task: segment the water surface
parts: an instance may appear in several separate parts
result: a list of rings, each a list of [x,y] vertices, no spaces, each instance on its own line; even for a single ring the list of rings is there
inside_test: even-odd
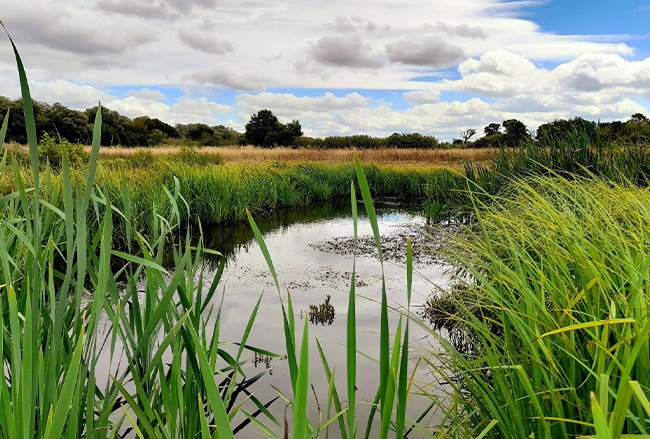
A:
[[[205,246],[226,254],[227,262],[219,288],[223,293],[214,298],[216,306],[222,301],[220,340],[240,340],[257,299],[262,295],[260,309],[247,344],[284,355],[285,349],[281,303],[291,294],[299,336],[311,305],[321,308],[327,299],[328,320],[325,324],[309,323],[310,379],[319,401],[312,394],[309,403],[309,413],[313,422],[326,417],[326,413],[319,414],[319,409],[326,411],[328,386],[316,346],[316,339],[320,342],[331,368],[335,370],[336,382],[342,401],[346,395],[346,322],[353,257],[346,249],[331,244],[345,242],[353,236],[353,224],[348,207],[324,205],[308,211],[288,211],[271,218],[260,218],[258,222],[275,267],[280,284],[281,296],[277,291],[267,265],[248,225],[228,225],[205,230]],[[357,294],[356,311],[358,356],[357,360],[358,398],[372,402],[379,382],[378,353],[382,269],[376,254],[367,252],[356,259]],[[378,204],[377,209],[380,232],[387,246],[403,245],[406,236],[421,237],[426,220],[415,210],[389,202]],[[263,402],[278,396],[273,386],[291,396],[288,364],[284,358],[268,358],[251,354],[245,369],[247,376],[253,376],[263,370],[269,371],[255,386],[255,395]],[[420,258],[414,268],[412,311],[416,311],[435,288],[444,287],[448,281],[447,267],[429,257]],[[395,256],[400,250],[392,248],[392,260],[385,261],[384,270],[389,306],[404,310],[406,306],[406,269],[403,259]],[[409,373],[418,366],[416,376],[420,385],[435,384],[435,377],[419,359],[426,350],[436,348],[431,338],[423,328],[412,325]],[[431,399],[414,396],[410,401],[409,415],[416,418],[430,403]],[[360,205],[359,238],[368,242],[373,233]],[[282,422],[286,403],[277,400],[271,411]],[[369,407],[365,404],[358,404],[357,413],[364,429]],[[240,434],[246,438],[261,434],[252,424]],[[390,312],[391,334],[396,330],[399,312]],[[435,426],[440,417],[434,411],[424,422]],[[213,280],[216,269],[209,269],[205,281],[207,285]],[[329,437],[338,437],[338,425],[332,424]],[[216,260],[205,261],[216,266]]]

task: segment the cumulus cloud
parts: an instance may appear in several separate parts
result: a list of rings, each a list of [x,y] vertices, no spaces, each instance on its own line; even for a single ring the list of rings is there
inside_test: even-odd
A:
[[[161,101],[166,99],[166,95],[159,90],[155,90],[147,88],[144,88],[139,90],[130,90],[126,92],[127,96],[135,97],[136,98],[157,101]]]
[[[155,17],[158,18],[170,18],[175,16],[179,13],[185,13],[195,8],[212,8],[216,6],[218,0],[144,0],[140,1],[124,0],[100,0],[96,3],[100,9],[120,14],[139,16],[147,18]]]
[[[317,112],[325,112],[339,110],[344,110],[354,108],[362,108],[368,106],[369,100],[356,92],[350,93],[342,97],[338,97],[330,92],[326,92],[323,96],[317,97],[298,97],[290,93],[273,93],[265,92],[254,95],[250,94],[242,94],[237,97],[238,106],[248,110],[257,111],[264,108],[272,108],[276,111],[285,112],[302,112],[306,111]]]
[[[147,116],[159,119],[171,124],[182,123],[202,123],[213,124],[217,122],[216,116],[222,114],[231,112],[234,108],[211,101],[204,97],[196,98],[182,97],[175,104],[170,105],[151,99],[129,96],[123,99],[115,99],[106,103],[107,107],[129,117],[133,118],[141,116]]]
[[[74,109],[82,110],[96,105],[100,102],[106,102],[114,97],[89,85],[81,85],[70,81],[62,80],[55,80],[53,81],[33,81],[30,85],[31,93],[34,99],[44,102],[51,103],[57,102]]]
[[[439,22],[434,25],[426,25],[425,27],[435,32],[442,32],[450,36],[457,36],[467,38],[485,39],[487,35],[483,29],[479,26],[472,26],[465,24],[456,25],[452,25],[445,23]]]
[[[459,71],[463,77],[459,80],[445,82],[444,87],[453,89],[480,93],[484,95],[506,99],[512,99],[524,96],[548,107],[554,106],[567,108],[581,103],[590,104],[603,104],[618,101],[627,97],[645,96],[650,85],[650,58],[639,61],[629,61],[619,55],[607,54],[584,54],[571,61],[560,64],[553,69],[538,67],[524,56],[504,51],[491,51],[476,59],[469,59],[460,64]]]
[[[430,66],[436,68],[445,68],[455,65],[466,56],[461,48],[448,43],[438,36],[429,36],[423,39],[415,38],[406,38],[394,43],[386,45],[386,51],[389,61],[396,63]]]
[[[214,69],[209,71],[201,71],[190,74],[185,78],[195,81],[201,85],[222,88],[227,88],[244,91],[259,90],[264,88],[263,82],[260,79],[248,74],[243,74],[231,70],[223,69]]]
[[[370,45],[364,44],[361,38],[357,33],[352,35],[334,35],[321,37],[316,44],[312,46],[309,52],[310,57],[320,63],[342,67],[365,68],[379,68],[383,64],[376,54],[373,53]]]
[[[28,43],[35,44],[46,48],[69,52],[83,56],[93,56],[105,54],[121,54],[135,47],[158,40],[158,36],[151,29],[140,26],[135,26],[133,22],[121,22],[109,27],[104,25],[99,18],[86,11],[76,11],[69,13],[62,9],[46,4],[38,14],[20,10],[26,6],[24,4],[10,11],[6,20],[10,27],[15,39],[23,44]]]
[[[182,42],[192,48],[204,52],[218,55],[233,52],[234,48],[231,42],[227,40],[220,40],[212,36],[210,32],[203,31],[199,32],[194,32],[183,29],[179,30],[179,37]]]
[[[139,16],[149,18],[166,18],[170,16],[171,12],[165,2],[159,1],[144,2],[140,1],[120,0],[99,0],[97,4],[100,9],[120,14]]]
[[[440,90],[434,89],[427,89],[423,90],[417,90],[404,93],[403,96],[406,101],[410,103],[415,104],[434,103],[439,102],[441,93]]]
[[[353,23],[347,18],[339,16],[335,20],[333,24],[331,24],[325,26],[337,32],[345,33],[348,32],[355,32],[356,29]]]

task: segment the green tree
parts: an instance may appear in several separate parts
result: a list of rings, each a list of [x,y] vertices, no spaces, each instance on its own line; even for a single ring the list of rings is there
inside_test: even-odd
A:
[[[302,131],[301,126],[298,120],[294,120],[286,125],[279,122],[278,118],[270,110],[264,109],[251,116],[250,120],[245,127],[244,141],[248,144],[266,147],[294,145],[297,138],[302,135]]]
[[[650,122],[650,121],[646,116],[641,113],[636,113],[631,116],[631,117],[629,122],[641,124],[644,124]]]
[[[51,136],[59,137],[68,140],[73,143],[90,144],[91,134],[88,128],[89,122],[87,115],[83,112],[70,109],[57,102],[51,106],[48,106],[45,111],[45,115],[49,119],[46,130]]]
[[[485,127],[484,130],[484,135],[487,136],[493,136],[499,134],[500,134],[501,124],[497,123],[491,123]]]
[[[504,141],[507,146],[515,146],[528,139],[530,139],[530,134],[526,127],[524,123],[516,119],[511,119],[503,121],[503,126],[505,130]]]

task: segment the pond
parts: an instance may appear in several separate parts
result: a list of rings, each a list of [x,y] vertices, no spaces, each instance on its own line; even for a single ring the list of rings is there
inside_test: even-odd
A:
[[[281,355],[274,358],[245,351],[246,364],[242,367],[247,379],[266,372],[250,389],[263,404],[278,396],[278,390],[291,397],[291,384],[286,353],[281,303],[291,294],[298,331],[298,347],[305,317],[309,320],[309,380],[312,385],[308,409],[311,422],[327,419],[328,384],[318,352],[316,341],[320,343],[331,369],[335,371],[335,381],[343,407],[347,406],[346,367],[347,311],[353,262],[353,222],[349,206],[330,205],[326,204],[303,210],[280,211],[271,216],[256,218],[274,264],[282,292],[279,296],[266,262],[248,224],[230,224],[204,229],[204,247],[222,252],[226,259],[225,267],[213,301],[215,308],[221,307],[219,340],[233,342],[222,347],[234,355],[256,303],[262,297],[258,313],[246,344]],[[411,312],[418,313],[421,306],[430,295],[450,282],[450,268],[436,258],[436,238],[429,235],[425,219],[419,210],[402,204],[400,200],[381,200],[376,207],[385,260],[384,271],[389,309],[390,332],[394,335],[400,315],[399,310],[406,311],[406,237],[411,237],[414,250],[414,269]],[[359,242],[356,261],[357,383],[357,417],[360,431],[364,430],[379,381],[378,357],[382,271],[369,222],[360,202],[358,225]],[[413,373],[414,383],[411,388],[406,417],[416,418],[432,404],[431,396],[418,396],[420,386],[428,393],[435,393],[440,387],[435,375],[421,358],[438,347],[424,324],[410,326],[409,374]],[[214,280],[221,258],[205,254],[205,290]],[[419,424],[435,428],[442,417],[438,403]],[[279,399],[269,409],[282,425],[286,403]],[[250,423],[237,437],[264,437],[262,430]],[[329,438],[340,438],[339,424],[333,423],[329,429]],[[258,419],[282,437],[282,432],[262,415]],[[255,405],[249,400],[242,406],[249,414],[256,411]],[[109,370],[99,370],[98,380],[108,379]],[[236,426],[246,419],[239,413],[232,424]],[[107,361],[99,364],[111,365],[107,352],[101,352]],[[286,411],[291,426],[291,409]],[[416,432],[409,437],[421,437]]]
[[[353,224],[349,206],[324,205],[307,211],[289,211],[273,217],[259,219],[258,223],[276,269],[284,302],[291,293],[298,328],[302,328],[303,318],[310,318],[310,381],[313,387],[309,408],[310,420],[326,419],[326,413],[319,414],[319,407],[326,412],[328,385],[315,341],[320,342],[331,369],[335,369],[336,383],[342,400],[346,394],[346,346],[347,310],[353,261],[352,248]],[[220,331],[220,340],[240,340],[257,299],[262,295],[261,306],[248,341],[250,345],[281,354],[286,353],[280,298],[267,265],[248,225],[218,227],[204,231],[206,247],[222,251],[228,259],[220,284],[224,296],[213,299],[218,303],[223,299]],[[389,307],[405,310],[407,302],[406,289],[406,237],[410,236],[414,244],[414,274],[411,311],[415,312],[432,292],[449,283],[448,267],[435,258],[435,238],[427,235],[425,218],[415,209],[405,207],[394,200],[384,200],[377,204],[378,221],[386,260],[384,269]],[[381,289],[381,269],[369,222],[360,203],[358,256],[356,262],[356,295],[357,348],[360,354],[357,358],[358,399],[373,402],[379,380],[378,356]],[[255,395],[263,402],[278,396],[272,385],[291,396],[291,388],[288,365],[285,359],[251,355],[245,371],[250,377],[264,370],[269,371],[255,386]],[[423,328],[412,324],[409,374],[417,367],[416,382],[430,390],[436,379],[424,362],[419,362],[420,356],[436,346]],[[409,415],[416,417],[432,403],[430,397],[414,397],[409,400]],[[368,404],[357,404],[357,414],[363,429],[369,410]],[[285,403],[279,399],[271,411],[282,424]],[[434,409],[422,423],[435,426],[441,418]],[[391,335],[396,330],[399,312],[389,312]],[[252,424],[242,433],[245,438],[258,432]],[[330,437],[339,437],[338,425],[331,424]],[[211,283],[215,270],[204,280]],[[416,385],[411,393],[417,393]]]

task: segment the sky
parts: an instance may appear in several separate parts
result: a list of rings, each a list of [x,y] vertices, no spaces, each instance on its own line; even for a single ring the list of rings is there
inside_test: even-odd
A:
[[[13,38],[23,58],[34,99],[84,110],[99,103],[130,117],[146,115],[172,123],[222,124],[242,131],[251,114],[267,107],[284,122],[298,118],[306,136],[365,134],[385,136],[395,132],[418,132],[449,141],[470,127],[481,133],[487,124],[513,118],[523,121],[531,130],[550,120],[580,116],[593,121],[627,120],[634,113],[650,114],[650,2],[631,0],[426,0],[414,1],[360,0],[0,0],[0,17]],[[19,98],[19,84],[9,41],[0,44],[0,95]]]

